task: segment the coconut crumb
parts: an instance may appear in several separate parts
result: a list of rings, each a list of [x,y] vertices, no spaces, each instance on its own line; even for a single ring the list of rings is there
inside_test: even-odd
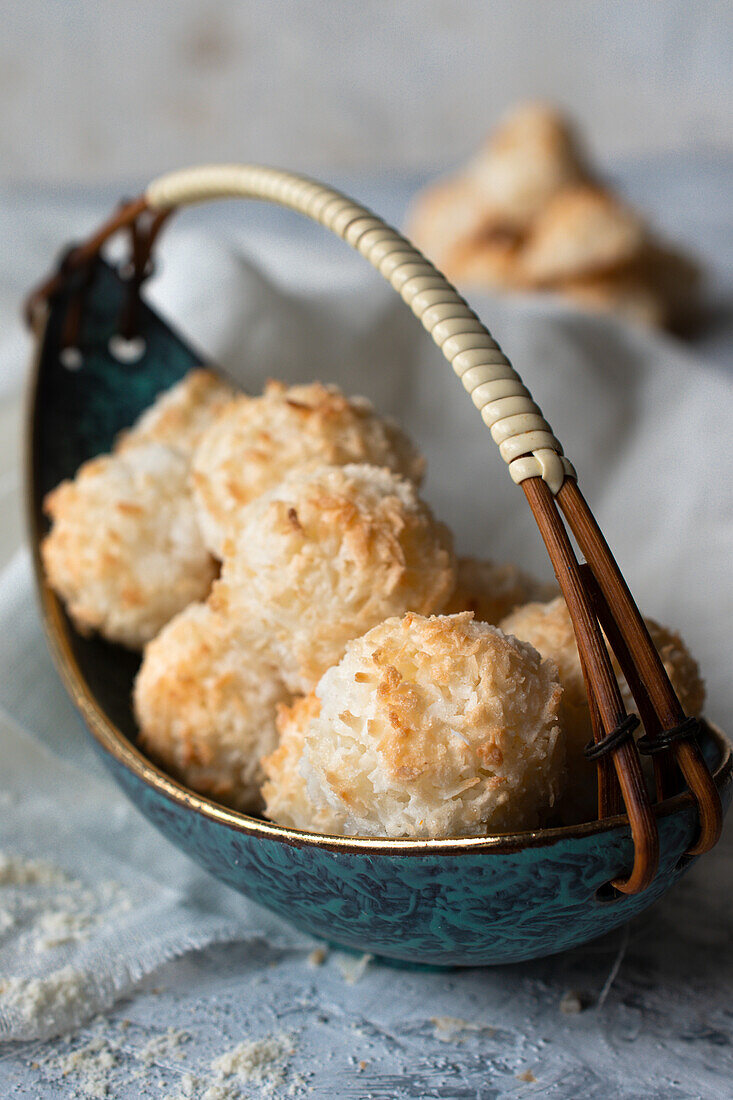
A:
[[[88,938],[90,929],[95,922],[93,916],[89,913],[66,910],[54,911],[50,910],[43,913],[38,922],[38,926],[34,942],[34,948],[37,953],[43,952],[64,944],[74,941],[81,941]]]
[[[242,1095],[239,1089],[219,1084],[208,1085],[205,1091],[201,1095],[201,1100],[242,1100]]]
[[[201,1094],[202,1086],[201,1079],[190,1073],[184,1073],[178,1087],[179,1091],[172,1093],[166,1095],[162,1100],[189,1100]]]
[[[163,1100],[241,1100],[242,1095],[240,1091],[221,1084],[211,1084],[199,1076],[185,1072],[179,1084],[179,1091],[167,1095]]]
[[[211,1069],[219,1081],[224,1082],[231,1078],[235,1078],[237,1082],[263,1084],[265,1093],[270,1093],[285,1081],[286,1058],[292,1053],[292,1037],[284,1032],[258,1040],[243,1041],[211,1062]],[[204,1100],[218,1100],[220,1098],[204,1094]]]
[[[190,1041],[191,1037],[190,1033],[173,1027],[168,1027],[166,1031],[151,1038],[138,1050],[134,1051],[135,1057],[148,1066],[163,1058],[174,1057],[181,1060],[184,1056],[181,1046]]]
[[[0,1008],[8,1015],[17,1014],[24,1024],[33,1024],[44,1029],[59,1019],[87,993],[87,976],[69,965],[40,978],[27,979],[12,977],[0,983]]]
[[[576,991],[568,991],[562,997],[559,1004],[560,1011],[564,1014],[571,1015],[581,1013],[584,1008],[583,997]]]
[[[328,950],[323,946],[319,946],[310,952],[307,958],[308,964],[313,967],[318,967],[323,965],[328,955]]]
[[[23,922],[34,925],[30,940],[30,949],[39,955],[62,945],[87,939],[93,926],[130,908],[131,900],[122,886],[114,881],[103,881],[89,888],[64,870],[45,860],[0,853],[0,886],[8,891],[9,908],[0,910],[0,933],[19,922],[13,910],[18,900],[14,893],[17,888],[28,888],[23,897]]]
[[[349,984],[355,984],[361,980],[369,965],[373,960],[373,955],[365,953],[356,959],[348,958],[340,960],[339,966],[344,980]]]
[[[293,1097],[300,1093],[305,1089],[308,1088],[310,1092],[314,1091],[312,1086],[308,1086],[306,1079],[303,1075],[299,1073],[293,1074],[287,1090],[287,1095]]]
[[[219,1084],[214,1084],[207,1087],[205,1091],[201,1094],[201,1100],[242,1100],[242,1094],[239,1089]]]
[[[448,1016],[431,1017],[429,1022],[433,1025],[435,1038],[442,1042],[464,1042],[466,1033],[481,1033],[489,1036],[495,1034],[495,1028],[480,1022],[473,1022],[460,1018]]]
[[[67,873],[47,861],[39,859],[29,859],[0,852],[0,885],[4,886],[35,885],[45,886],[78,885],[77,880],[72,879]]]
[[[78,1084],[84,1095],[98,1100],[102,1100],[109,1095],[110,1073],[117,1065],[117,1057],[114,1046],[105,1037],[97,1037],[58,1060],[57,1064],[63,1076],[73,1075],[78,1078]]]

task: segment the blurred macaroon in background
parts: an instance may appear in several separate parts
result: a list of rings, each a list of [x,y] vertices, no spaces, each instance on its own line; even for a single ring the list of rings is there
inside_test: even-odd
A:
[[[683,331],[698,320],[700,270],[684,253],[659,241],[641,217],[598,177],[570,120],[548,105],[537,101],[514,108],[458,173],[423,190],[414,203],[407,230],[410,236],[454,282],[488,290],[537,291],[548,290],[564,295],[587,308],[615,312],[635,322]]]

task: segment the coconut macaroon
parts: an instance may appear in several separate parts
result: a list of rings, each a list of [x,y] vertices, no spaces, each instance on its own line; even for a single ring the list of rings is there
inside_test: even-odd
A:
[[[529,103],[508,114],[471,159],[451,177],[429,185],[416,197],[407,232],[455,284],[493,290],[558,293],[587,309],[618,314],[637,323],[683,329],[696,321],[700,311],[700,273],[695,262],[659,240],[642,219],[615,195],[592,168],[567,120],[546,104]]]
[[[584,156],[572,127],[558,111],[545,103],[531,102],[519,106],[507,115],[467,166],[466,174],[483,199],[488,223],[518,230],[525,229],[532,219],[559,190],[586,178]]]
[[[217,568],[204,545],[187,485],[189,464],[183,455],[157,443],[147,443],[118,454],[100,456],[84,464],[72,481],[65,481],[45,497],[44,508],[53,526],[42,544],[41,551],[48,581],[65,603],[70,616],[81,633],[97,631],[110,640],[138,650],[186,605],[208,594]]]
[[[466,266],[490,273],[490,283],[502,285],[511,268],[508,262],[515,239],[526,229],[532,219],[559,190],[584,178],[583,157],[571,128],[558,112],[543,103],[527,103],[509,113],[490,137],[459,173],[427,188],[416,198],[407,232],[423,250],[451,276],[459,272],[464,279]]]
[[[193,603],[173,619],[145,649],[143,661],[134,686],[134,707],[140,731],[140,744],[153,759],[192,789],[241,810],[258,810],[261,805],[259,790],[263,777],[259,762],[263,755],[272,751],[277,743],[275,720],[277,706],[290,698],[279,675],[256,637],[211,609],[207,604]]]
[[[518,606],[532,600],[550,600],[556,593],[557,589],[555,585],[539,581],[512,563],[497,564],[491,561],[462,556],[457,562],[457,582],[455,591],[445,608],[446,613],[472,611],[476,619],[497,626],[501,619]]]
[[[560,597],[548,603],[530,603],[517,609],[500,623],[501,630],[532,644],[543,657],[554,661],[558,668],[563,690],[561,721],[565,736],[569,773],[568,798],[573,812],[595,815],[595,764],[587,761],[583,753],[584,747],[593,737],[587,694],[571,618],[564,600]],[[697,663],[688,651],[679,635],[647,618],[646,624],[672,684],[686,713],[697,716],[702,710],[705,694]],[[636,705],[614,657],[613,663],[627,710],[636,711]]]
[[[153,404],[145,410],[132,427],[119,435],[115,450],[122,451],[151,442],[162,443],[191,456],[205,431],[235,396],[235,389],[209,370],[193,369],[181,381],[159,395]]]
[[[296,468],[309,469],[323,465],[341,466],[351,463],[367,463],[388,468],[418,482],[424,471],[424,461],[397,425],[376,415],[370,402],[360,397],[347,398],[337,387],[317,383],[287,387],[281,382],[270,382],[261,397],[240,396],[231,403],[212,428],[204,434],[193,460],[193,483],[202,529],[210,550],[222,558],[227,538],[234,534],[243,507],[278,484],[287,473]]]
[[[362,634],[387,617],[413,610],[426,614],[441,609],[456,584],[451,534],[419,498],[413,483],[385,469],[365,464],[292,471],[278,486],[252,503],[242,514],[239,532],[210,599],[221,612],[255,623],[277,652],[285,681],[293,692],[307,693],[329,667],[340,659],[349,640]]]
[[[349,644],[341,661],[324,675],[315,691],[321,706],[304,705],[283,725],[281,747],[267,761],[266,812],[284,824],[307,829],[322,828],[325,820],[331,831],[352,835],[407,837],[478,836],[489,832],[531,828],[541,823],[563,788],[564,760],[558,720],[561,688],[555,667],[530,646],[472,619],[471,613],[427,618],[412,613],[389,619]]]

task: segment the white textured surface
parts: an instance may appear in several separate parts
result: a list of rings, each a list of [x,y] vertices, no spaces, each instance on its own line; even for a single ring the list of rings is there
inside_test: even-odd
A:
[[[566,1099],[650,1096],[654,1100],[727,1099],[732,1068],[729,990],[733,980],[729,897],[733,873],[729,839],[625,937],[620,934],[560,958],[501,969],[449,974],[403,973],[371,963],[354,985],[343,977],[355,968],[336,955],[315,971],[304,953],[242,944],[199,952],[160,970],[98,1025],[109,1043],[119,1043],[108,1095],[149,1098],[174,1092],[185,1068],[197,1072],[240,1041],[286,1030],[295,1035],[289,1074],[309,1074],[302,1094],[321,1098],[487,1098],[541,1095]],[[704,476],[691,447],[710,433],[719,448],[731,408],[731,386],[724,376],[671,341],[630,332],[610,321],[594,322],[537,302],[515,307],[498,301],[480,307],[528,376],[578,461],[581,478],[645,608],[680,625],[701,657],[711,684],[711,714],[724,723],[733,709],[724,635],[730,618],[729,531],[710,520],[730,503],[725,485]],[[384,407],[399,409],[409,383],[421,399],[413,412],[431,463],[427,495],[464,532],[467,548],[504,556],[520,546],[527,566],[543,562],[537,536],[472,407],[439,355],[424,335],[404,308],[364,290],[363,269],[341,244],[314,251],[315,238],[288,227],[289,248],[270,251],[270,270],[280,267],[294,290],[311,270],[311,300],[292,302],[286,324],[272,327],[277,294],[222,250],[201,248],[201,238],[183,233],[169,245],[168,283],[159,290],[209,347],[244,365],[248,372],[297,374],[302,371],[302,347],[319,347],[323,372],[350,358],[349,388],[365,388]],[[75,812],[86,812],[77,794],[91,785],[85,769],[93,769],[111,829],[102,834],[90,804],[87,828],[106,851],[110,877],[123,877],[111,825],[137,820],[101,773],[62,689],[50,675],[26,582],[12,585],[16,602],[4,605],[13,629],[2,629],[3,699],[51,748],[81,769],[73,773],[54,765],[43,835],[24,828],[23,801],[2,806],[0,837],[26,845],[73,868]],[[24,199],[2,213],[9,247],[0,275],[2,317],[11,318],[19,292],[71,231],[94,220],[85,203],[40,210]],[[221,902],[242,917],[244,904],[173,853],[148,827],[138,822],[129,866],[151,849],[167,884],[219,920]],[[70,1097],[79,1080],[40,1060],[65,1046],[0,1047],[0,1093],[35,1098]],[[711,184],[674,164],[666,189],[636,176],[636,192],[652,204],[670,193],[691,199],[687,209],[721,261],[728,253],[726,201],[695,205]],[[668,394],[676,446],[666,450],[663,435],[653,437],[655,493],[640,478],[639,426]],[[137,1079],[143,1048],[170,1025],[192,1033],[180,1059],[161,1056]],[[343,272],[348,288],[335,297],[346,327],[329,325],[323,292],[333,285],[333,271]],[[594,447],[619,456],[612,486],[588,463]],[[565,1016],[559,1002],[576,989],[596,1005],[577,1015]],[[236,295],[236,317],[213,324],[217,294]],[[466,454],[457,468],[454,435],[445,427],[458,416],[465,432]],[[680,506],[667,478],[684,460],[686,505]],[[20,363],[9,345],[0,376],[11,387]],[[685,551],[686,539],[706,546],[705,574]],[[263,229],[278,222],[257,222],[249,245],[263,254]],[[194,243],[197,278],[182,275],[181,264]],[[383,375],[390,347],[398,349],[400,370]],[[481,500],[481,510],[461,519],[461,499]],[[10,469],[11,436],[3,432],[0,456]],[[229,211],[212,225],[243,226]],[[3,422],[12,425],[19,406],[13,398]],[[33,752],[15,758],[34,772]],[[389,215],[398,200],[387,192],[383,206]],[[3,502],[14,505],[12,472]],[[361,288],[358,312],[346,290]],[[5,761],[12,733],[2,726]],[[90,1040],[93,1027],[74,1038],[73,1045]],[[692,386],[696,399],[675,409]],[[53,785],[66,788],[54,809]],[[685,202],[674,224],[684,227]]]
[[[731,8],[727,0],[690,3],[686,0],[490,0],[364,0],[357,4],[335,0],[246,2],[216,0],[77,0],[73,4],[27,0],[4,4],[0,48],[0,179],[14,180],[142,179],[181,164],[234,159],[270,162],[312,171],[412,169],[457,161],[475,146],[509,104],[528,96],[552,97],[579,117],[602,156],[634,151],[731,148],[729,109],[733,78],[729,61]]]

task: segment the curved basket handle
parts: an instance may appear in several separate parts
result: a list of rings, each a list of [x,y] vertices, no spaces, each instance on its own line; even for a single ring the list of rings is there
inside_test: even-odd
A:
[[[291,208],[324,225],[366,258],[404,299],[443,352],[482,415],[515,482],[540,476],[556,494],[566,477],[576,474],[526,387],[484,325],[442,274],[406,239],[369,210],[337,191],[303,176],[266,167],[251,165],[220,165],[173,172],[154,181],[144,193],[150,208],[162,211],[209,200],[241,197],[271,201]]]
[[[591,596],[555,501],[557,495],[580,541],[580,517],[593,516],[578,493],[569,494],[576,485],[575,471],[524,384],[484,325],[447,280],[409,241],[371,212],[339,192],[306,177],[258,165],[220,165],[173,172],[154,181],[142,196],[122,208],[107,224],[66,259],[67,270],[94,258],[106,239],[123,227],[132,227],[136,272],[139,279],[157,231],[169,213],[178,207],[209,200],[240,197],[270,201],[295,210],[324,225],[358,251],[387,279],[423,324],[454,369],[491,432],[514,481],[522,486],[539,526],[573,622],[593,715],[599,778],[599,816],[606,817],[626,807],[634,841],[634,865],[628,877],[613,884],[624,893],[638,893],[649,885],[657,870],[659,843],[656,821],[644,783],[637,750]],[[638,688],[660,716],[660,731],[675,709],[676,697],[623,579],[596,525],[592,538],[580,542],[598,584],[607,597],[621,634],[642,673]],[[701,829],[693,851],[702,852],[716,843],[723,822],[719,794],[694,742],[670,741],[671,751],[682,769],[699,806]],[[31,316],[39,302],[57,289],[65,277],[63,268],[28,298],[28,311]],[[627,597],[618,605],[622,585]],[[137,228],[146,218],[146,229]]]

